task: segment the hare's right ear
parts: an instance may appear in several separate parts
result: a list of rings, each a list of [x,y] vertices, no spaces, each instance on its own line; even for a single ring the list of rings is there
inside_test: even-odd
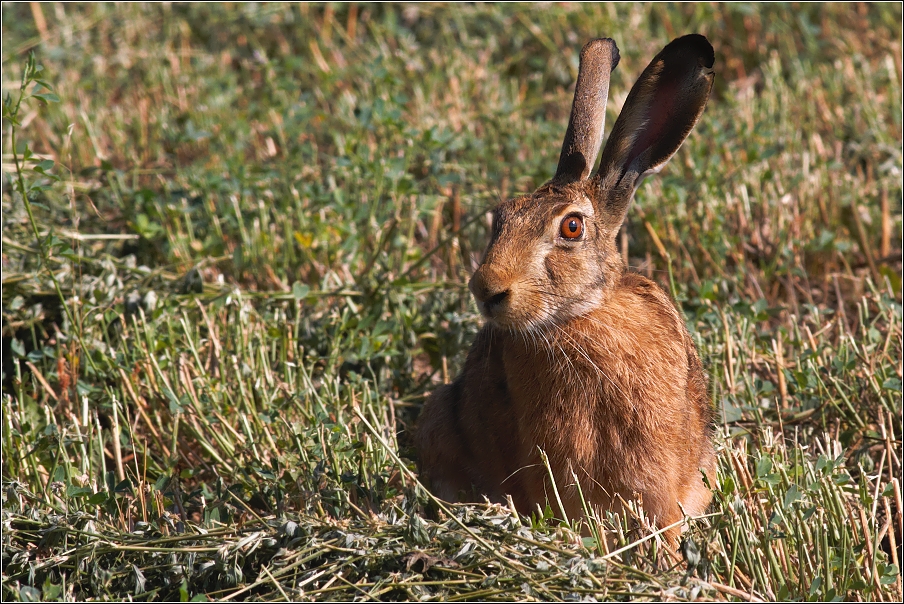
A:
[[[611,73],[619,62],[618,48],[613,40],[608,38],[593,39],[585,45],[581,51],[579,70],[570,118],[553,182],[563,184],[584,180],[588,178],[595,162],[602,142],[605,114]]]
[[[612,230],[620,227],[633,194],[643,177],[662,168],[684,141],[704,110],[714,79],[714,50],[705,37],[698,34],[690,34],[672,41],[652,60],[633,87],[627,98],[603,152],[595,184],[599,189],[598,199],[605,200],[604,215]]]

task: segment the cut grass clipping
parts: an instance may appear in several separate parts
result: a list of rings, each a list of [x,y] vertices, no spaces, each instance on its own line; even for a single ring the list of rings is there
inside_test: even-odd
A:
[[[20,3],[3,5],[3,183],[2,598],[8,600],[578,600],[582,599],[901,600],[902,121],[902,5],[490,5],[58,4]],[[672,38],[691,31],[706,34],[716,47],[718,75],[712,99],[696,130],[659,179],[642,185],[618,244],[631,267],[673,290],[707,366],[719,422],[719,469],[710,513],[691,520],[682,552],[671,553],[634,503],[623,516],[592,517],[587,528],[561,518],[555,500],[528,519],[497,505],[450,505],[435,500],[415,481],[411,429],[427,393],[456,375],[480,321],[465,285],[488,237],[486,213],[500,198],[532,189],[551,177],[568,113],[580,46],[590,38],[608,34],[619,43],[623,62],[613,76],[610,124],[645,61]]]

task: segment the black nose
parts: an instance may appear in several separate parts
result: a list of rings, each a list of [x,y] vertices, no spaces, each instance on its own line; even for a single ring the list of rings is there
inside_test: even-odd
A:
[[[487,312],[491,313],[508,298],[510,292],[509,290],[505,290],[489,297],[484,301],[485,309],[486,307]]]

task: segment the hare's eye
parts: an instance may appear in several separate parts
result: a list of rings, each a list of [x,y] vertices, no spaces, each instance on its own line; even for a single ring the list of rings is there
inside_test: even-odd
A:
[[[582,218],[576,215],[570,215],[563,219],[560,226],[560,233],[563,238],[573,240],[579,239],[583,234],[584,230],[584,226]]]

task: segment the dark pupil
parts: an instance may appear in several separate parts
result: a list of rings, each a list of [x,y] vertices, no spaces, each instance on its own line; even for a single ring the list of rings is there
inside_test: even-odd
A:
[[[573,233],[577,232],[578,228],[578,224],[576,220],[572,219],[568,224],[568,228],[571,233]]]

